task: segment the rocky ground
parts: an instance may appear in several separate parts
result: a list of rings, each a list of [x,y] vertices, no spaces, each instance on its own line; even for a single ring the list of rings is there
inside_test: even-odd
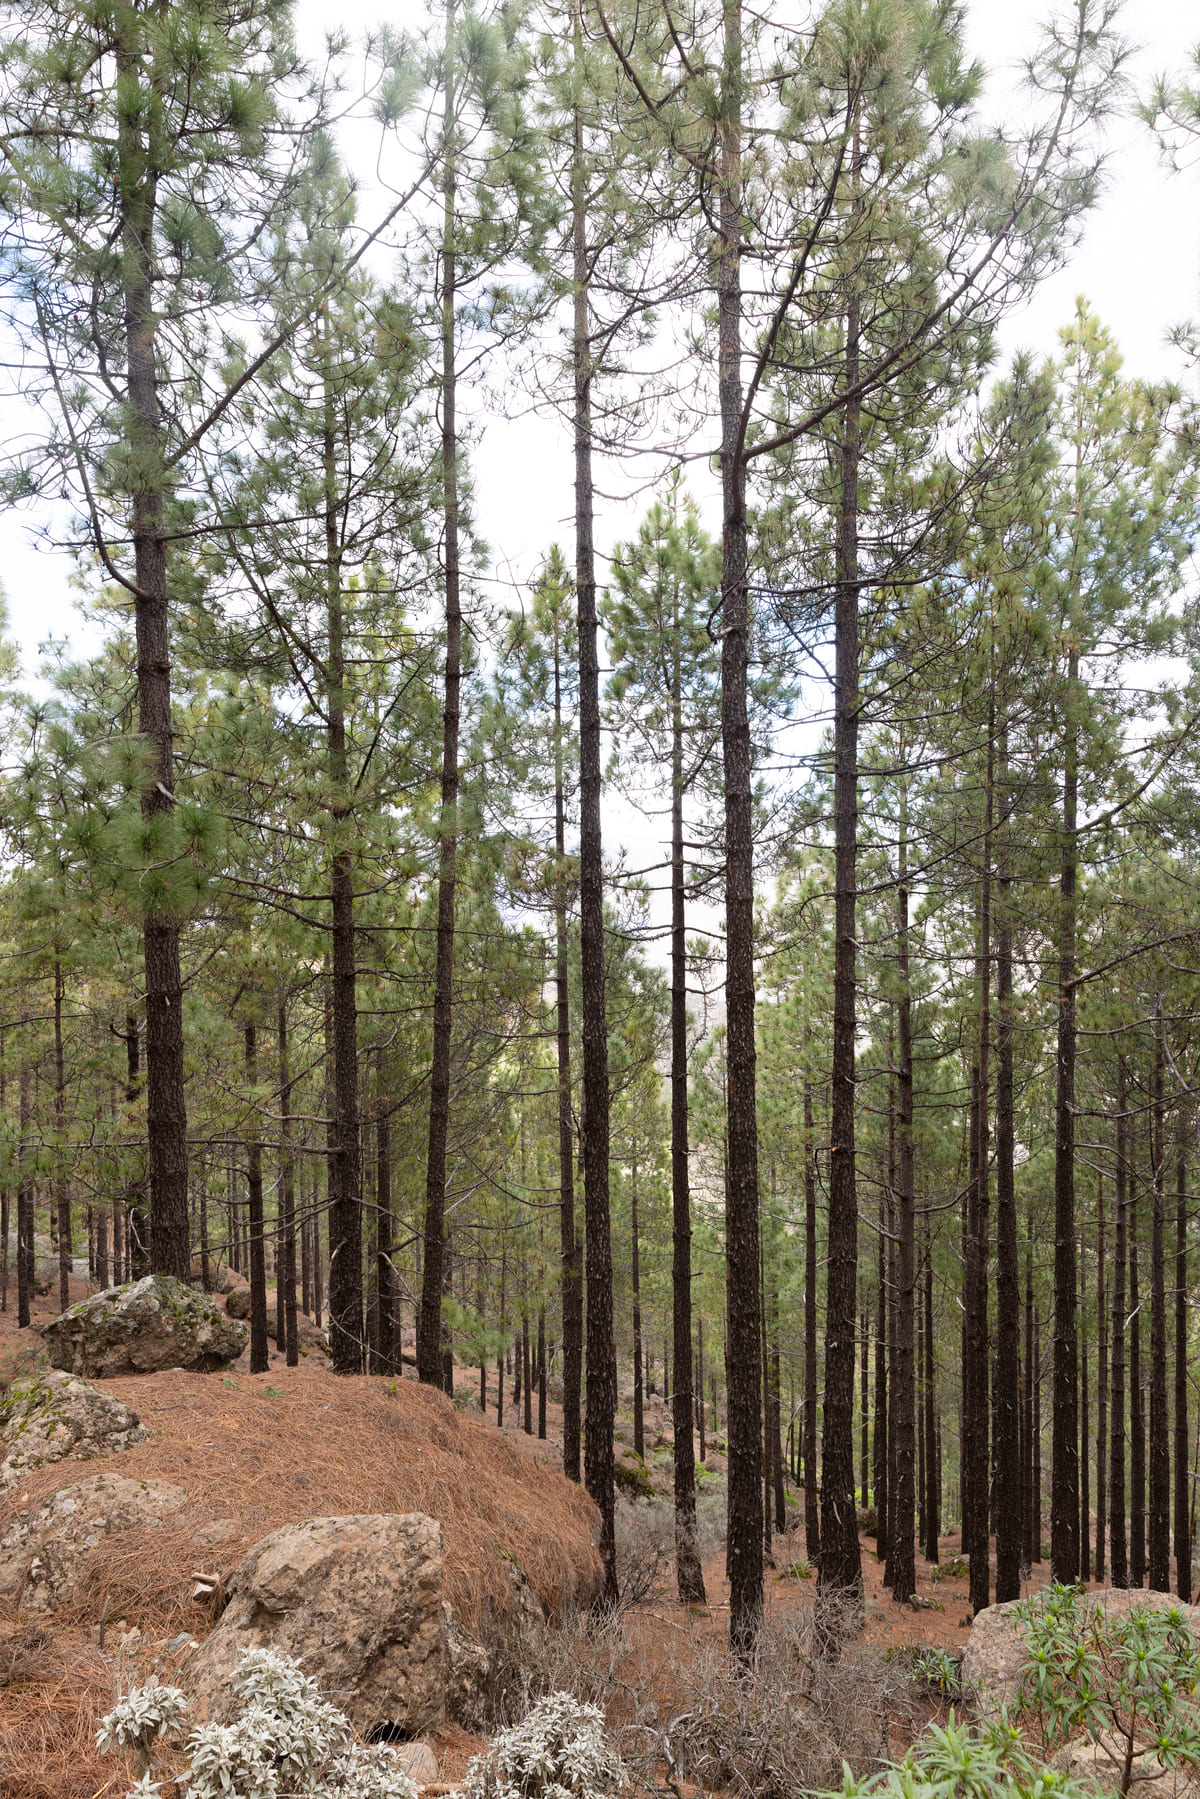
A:
[[[200,1703],[218,1708],[238,1644],[268,1642],[303,1652],[365,1729],[382,1720],[421,1733],[429,1751],[420,1769],[432,1794],[463,1771],[496,1680],[514,1678],[518,1662],[562,1653],[540,1637],[541,1620],[588,1596],[597,1571],[587,1501],[561,1474],[561,1408],[550,1400],[544,1440],[529,1434],[506,1381],[503,1428],[497,1429],[495,1371],[488,1370],[487,1414],[480,1414],[478,1369],[458,1369],[454,1401],[420,1388],[409,1368],[399,1380],[344,1381],[328,1373],[315,1329],[295,1371],[273,1352],[268,1373],[254,1377],[232,1339],[219,1369],[98,1376],[46,1371],[40,1334],[17,1331],[13,1311],[0,1312],[0,1386],[8,1388],[0,1456],[0,1796],[9,1799],[91,1799],[112,1773],[95,1762],[94,1726],[118,1682],[190,1668]],[[673,1596],[670,1544],[671,1428],[660,1394],[645,1403],[645,1462],[632,1453],[631,1394],[625,1389],[618,1435],[622,1569],[642,1589],[595,1680],[628,1727],[644,1733],[691,1703],[696,1681],[715,1680],[727,1633],[728,1591],[719,1539],[725,1444],[717,1432],[700,1471],[701,1531],[707,1534],[706,1606],[681,1606]],[[867,1652],[964,1649],[972,1625],[957,1533],[947,1534],[939,1567],[918,1558],[918,1602],[897,1607],[884,1587],[872,1536],[862,1536],[867,1621],[859,1642]],[[782,1629],[808,1630],[813,1590],[801,1527],[776,1538],[767,1576],[768,1618]],[[378,1625],[370,1648],[355,1648],[353,1620],[369,1612]],[[902,1706],[883,1740],[896,1751],[914,1721]],[[36,1327],[58,1315],[48,1294],[35,1300]],[[396,1527],[402,1536],[381,1555],[372,1532]],[[220,1301],[224,1317],[242,1309],[236,1281]],[[437,1525],[405,1526],[397,1513],[437,1520]],[[1034,1569],[1029,1591],[1049,1579],[1046,1565]],[[74,1281],[73,1301],[90,1290]]]

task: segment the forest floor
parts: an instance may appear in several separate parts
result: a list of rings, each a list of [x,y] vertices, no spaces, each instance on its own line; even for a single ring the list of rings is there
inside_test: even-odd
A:
[[[146,1442],[100,1464],[60,1463],[35,1472],[0,1499],[0,1529],[47,1494],[99,1470],[178,1482],[190,1495],[180,1519],[123,1547],[116,1538],[75,1609],[35,1625],[0,1610],[0,1795],[5,1799],[92,1799],[112,1774],[93,1752],[96,1721],[113,1696],[113,1643],[124,1641],[117,1678],[147,1674],[162,1643],[178,1632],[204,1635],[210,1621],[190,1603],[192,1569],[226,1572],[269,1530],[304,1517],[352,1512],[425,1510],[444,1523],[447,1595],[469,1622],[495,1575],[480,1544],[517,1545],[531,1583],[551,1607],[568,1595],[593,1558],[587,1502],[571,1485],[530,1475],[561,1464],[561,1408],[548,1404],[545,1440],[527,1434],[507,1380],[503,1431],[495,1427],[495,1371],[488,1371],[488,1416],[479,1414],[478,1369],[458,1369],[454,1402],[419,1386],[409,1369],[401,1382],[366,1378],[353,1402],[345,1378],[333,1376],[314,1356],[293,1371],[274,1355],[267,1374],[251,1377],[244,1358],[219,1376],[168,1372],[97,1383],[135,1406],[152,1433]],[[670,1512],[670,1431],[661,1395],[646,1399],[646,1462],[634,1457],[626,1393],[617,1436],[626,1485],[652,1489],[664,1504],[620,1506],[630,1554],[654,1557],[646,1597],[626,1608],[608,1676],[614,1694],[636,1695],[664,1720],[687,1705],[692,1684],[721,1658],[728,1628],[728,1585],[714,1529],[722,1499],[723,1442],[718,1434],[701,1477],[702,1525],[707,1492],[712,1553],[704,1558],[708,1606],[682,1606],[673,1594],[673,1566],[660,1549]],[[950,1573],[962,1550],[957,1531],[942,1536],[939,1568],[917,1558],[918,1608],[892,1602],[872,1536],[861,1536],[867,1617],[859,1641],[874,1652],[964,1648],[971,1620],[966,1574]],[[766,1583],[768,1620],[802,1628],[813,1597],[802,1528],[777,1537]],[[0,1314],[0,1387],[36,1361],[39,1340],[16,1328],[15,1308]],[[435,1741],[445,1782],[456,1780],[480,1742],[452,1726]],[[34,1324],[58,1314],[55,1297],[35,1300]],[[196,1532],[216,1522],[226,1526],[217,1548]],[[1025,1593],[1048,1583],[1046,1563],[1035,1568]],[[102,1600],[107,1609],[107,1659],[98,1640]],[[644,1531],[647,1518],[657,1520],[659,1552]],[[73,1282],[72,1299],[89,1290]]]

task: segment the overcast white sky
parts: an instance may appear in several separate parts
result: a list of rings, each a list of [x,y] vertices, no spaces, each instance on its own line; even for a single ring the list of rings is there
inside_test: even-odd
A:
[[[1158,376],[1178,367],[1165,338],[1171,326],[1200,312],[1200,167],[1176,177],[1164,170],[1145,129],[1128,117],[1112,121],[1112,156],[1107,194],[1089,222],[1084,242],[1070,267],[1044,285],[1032,303],[1007,323],[1006,349],[1026,346],[1049,354],[1078,293],[1086,293],[1116,333],[1133,373]],[[485,428],[474,462],[479,524],[498,565],[520,580],[527,578],[554,537],[568,541],[571,504],[569,445],[547,424],[507,420]],[[67,637],[82,649],[87,638],[68,585],[69,562],[31,544],[29,515],[0,515],[0,573],[8,598],[13,629],[32,668],[39,644],[50,634]],[[1158,70],[1179,71],[1200,31],[1200,12],[1187,0],[1127,0],[1124,29],[1141,47],[1130,69],[1140,87]],[[974,0],[969,9],[971,48],[1001,79],[1034,42],[1038,20],[1046,12],[1041,0]],[[385,16],[418,27],[425,18],[424,6],[407,0],[388,12],[374,0],[340,0],[335,21],[356,32]],[[301,38],[315,46],[332,14],[315,0],[299,0]],[[627,520],[613,520],[600,538],[629,529]]]

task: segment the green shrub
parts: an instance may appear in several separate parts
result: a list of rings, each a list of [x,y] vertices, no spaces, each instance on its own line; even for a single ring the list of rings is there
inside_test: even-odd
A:
[[[1044,1754],[1051,1754],[1082,1729],[1093,1743],[1102,1743],[1119,1768],[1119,1791],[1128,1793],[1138,1755],[1151,1750],[1164,1767],[1200,1767],[1200,1731],[1197,1727],[1196,1689],[1200,1674],[1200,1647],[1181,1608],[1132,1605],[1128,1611],[1110,1612],[1090,1602],[1080,1589],[1055,1585],[1020,1603],[1014,1613],[1025,1629],[1028,1653],[1015,1706],[1015,1718],[1038,1733]]]
[[[1080,1799],[1089,1790],[1040,1764],[1028,1751],[1016,1729],[1004,1720],[974,1730],[958,1723],[952,1713],[945,1727],[931,1726],[901,1761],[862,1781],[848,1774],[841,1789],[841,1799]]]

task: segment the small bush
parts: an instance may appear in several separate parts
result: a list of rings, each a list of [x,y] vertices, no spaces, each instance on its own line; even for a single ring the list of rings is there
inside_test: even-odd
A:
[[[242,1654],[232,1684],[242,1707],[232,1724],[209,1723],[193,1730],[182,1747],[183,1767],[170,1750],[180,1745],[186,1723],[187,1699],[180,1689],[152,1682],[122,1697],[103,1719],[97,1742],[101,1751],[124,1750],[133,1755],[140,1774],[127,1799],[153,1799],[165,1779],[173,1780],[189,1799],[396,1799],[416,1799],[416,1789],[403,1770],[393,1749],[356,1745],[348,1719],[322,1697],[316,1683],[302,1673],[296,1661],[274,1650],[250,1649]]]
[[[643,1464],[636,1461],[627,1461],[619,1456],[614,1459],[614,1481],[618,1493],[632,1500],[656,1498],[656,1493],[651,1476]]]
[[[703,1789],[721,1788],[744,1799],[795,1799],[796,1794],[837,1788],[847,1763],[861,1775],[875,1770],[887,1755],[889,1721],[911,1710],[911,1688],[902,1670],[891,1667],[884,1653],[854,1646],[834,1659],[820,1653],[815,1637],[812,1607],[804,1607],[781,1624],[768,1620],[761,1628],[753,1662],[747,1669],[730,1657],[724,1645],[715,1645],[679,1675],[679,1684],[687,1693],[689,1707],[674,1718],[663,1732],[665,1751],[676,1781],[695,1782]]]
[[[534,1704],[523,1719],[498,1734],[487,1753],[469,1764],[462,1791],[463,1799],[607,1799],[624,1785],[624,1765],[609,1740],[601,1708],[578,1701],[571,1693],[552,1692]]]
[[[962,1697],[961,1663],[943,1649],[929,1649],[915,1654],[912,1664],[912,1676],[914,1687],[921,1695],[942,1700],[956,1700]]]

